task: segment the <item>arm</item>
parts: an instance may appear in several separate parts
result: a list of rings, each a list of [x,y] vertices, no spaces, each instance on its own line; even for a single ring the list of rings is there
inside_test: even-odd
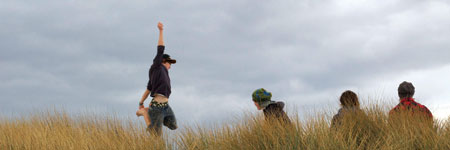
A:
[[[142,97],[139,103],[139,109],[142,108],[144,108],[143,104],[144,102],[148,97],[150,93],[150,92],[147,88],[146,90],[142,96]]]
[[[159,35],[158,46],[164,46],[163,35],[163,24],[160,22],[158,22],[158,28],[160,32],[159,31]]]
[[[428,117],[432,119],[430,120],[433,120],[433,116],[430,110],[426,107],[423,108],[425,108],[425,112],[428,116]]]
[[[335,128],[336,127],[338,122],[337,123],[338,119],[338,114],[337,114],[333,116],[331,123],[331,128]]]
[[[157,54],[154,59],[153,62],[153,66],[157,67],[161,64],[163,60],[162,56],[164,53],[164,47],[165,49],[163,38],[163,25],[160,21],[158,24],[158,28],[160,32],[159,33],[159,37],[157,50]]]

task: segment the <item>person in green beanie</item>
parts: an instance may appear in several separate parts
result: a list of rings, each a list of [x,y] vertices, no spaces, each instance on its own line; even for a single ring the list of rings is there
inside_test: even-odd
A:
[[[258,110],[263,110],[264,115],[266,121],[271,121],[275,120],[290,124],[291,122],[289,118],[283,109],[285,104],[283,103],[285,102],[277,101],[271,101],[272,93],[267,91],[263,88],[260,88],[255,90],[252,94],[252,98],[254,103]]]

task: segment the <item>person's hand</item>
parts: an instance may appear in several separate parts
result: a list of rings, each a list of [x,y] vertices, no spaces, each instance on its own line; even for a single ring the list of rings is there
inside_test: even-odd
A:
[[[157,26],[159,30],[163,30],[163,24],[160,22],[159,21]]]
[[[137,108],[142,109],[145,107],[143,105],[138,105],[140,106]]]
[[[144,114],[143,110],[145,109],[140,109],[136,111],[137,118],[138,117],[143,116],[143,112]]]

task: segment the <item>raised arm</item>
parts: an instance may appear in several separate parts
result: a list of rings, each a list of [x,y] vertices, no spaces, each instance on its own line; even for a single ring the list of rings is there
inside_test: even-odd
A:
[[[163,24],[160,22],[158,22],[158,26],[157,24],[159,31],[159,35],[158,46],[164,46],[163,35]]]
[[[160,67],[161,62],[162,64],[163,59],[162,57],[164,52],[165,46],[164,47],[163,34],[163,24],[160,22],[158,22],[158,25],[157,25],[160,32],[159,33],[159,37],[157,50],[157,54],[154,59],[153,62],[152,68],[153,67]]]

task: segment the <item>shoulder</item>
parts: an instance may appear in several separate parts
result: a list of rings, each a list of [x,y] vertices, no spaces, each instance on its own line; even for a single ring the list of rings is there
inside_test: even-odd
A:
[[[272,103],[267,106],[264,110],[266,112],[276,111],[283,110],[285,104],[283,103],[285,102],[277,101],[272,101]]]
[[[337,113],[332,117],[332,120],[335,121],[339,118],[341,114],[342,109],[343,108],[339,109]]]
[[[273,101],[272,103],[268,105],[268,107],[275,108],[279,108],[283,109],[285,105],[285,103],[281,101]]]
[[[333,116],[333,118],[337,118],[336,119],[342,116],[346,113],[351,112],[349,111],[353,111],[353,110],[345,108],[340,108],[337,113]]]
[[[338,116],[342,113],[343,109],[344,108],[340,108],[335,116]]]
[[[420,108],[421,109],[425,111],[427,113],[431,113],[431,112],[426,106],[419,103],[418,104]]]
[[[410,108],[418,107],[420,105],[416,105],[409,103],[403,103],[401,102],[398,104],[393,108],[389,111],[389,115],[402,112]]]
[[[395,110],[396,112],[400,104],[397,105],[389,111],[389,114],[391,114],[395,112]]]
[[[417,106],[420,106],[418,107],[425,109],[429,109],[424,105],[420,103],[416,102],[415,102]]]
[[[396,111],[397,110],[401,108],[399,107],[403,107],[403,103],[400,103],[396,105],[391,111],[392,113],[392,111]]]
[[[284,108],[285,104],[284,102],[280,101],[279,101],[275,103],[277,106],[277,107]]]
[[[340,109],[337,114],[335,114],[332,118],[332,125],[333,125],[338,121],[340,120],[341,114],[341,109]]]

